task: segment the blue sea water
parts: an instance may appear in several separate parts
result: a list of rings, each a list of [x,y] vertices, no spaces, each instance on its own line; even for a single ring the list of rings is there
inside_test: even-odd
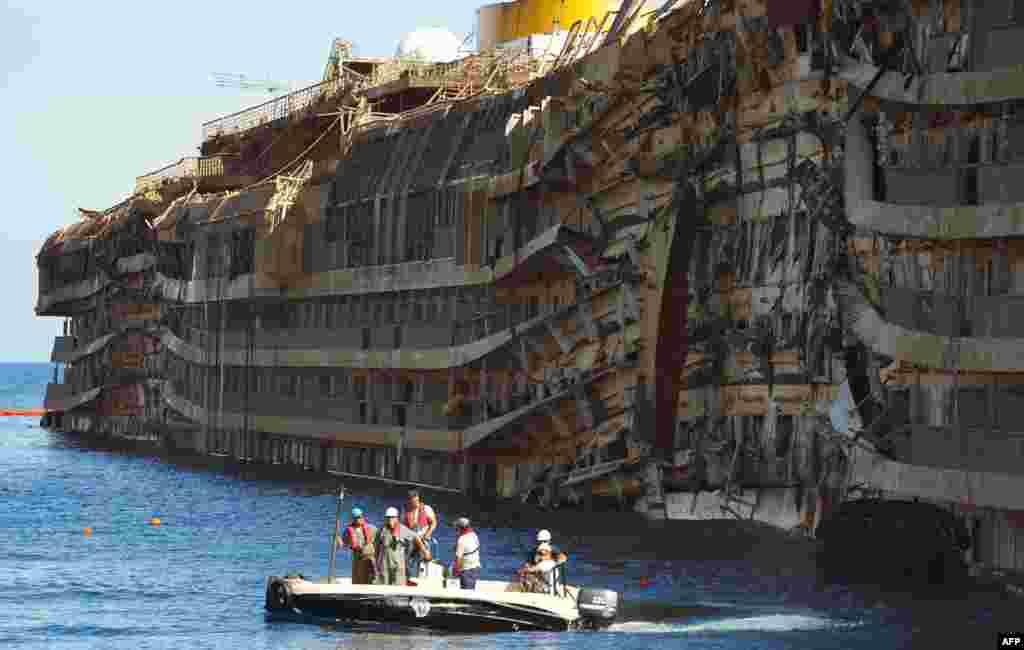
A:
[[[260,648],[547,649],[629,650],[646,648],[737,649],[834,648],[848,650],[890,648],[994,648],[997,632],[1024,621],[1023,604],[980,593],[924,602],[906,594],[871,594],[817,586],[812,575],[753,565],[740,559],[657,562],[601,559],[599,539],[573,553],[573,576],[576,582],[604,585],[622,592],[627,604],[623,621],[601,633],[526,633],[474,636],[433,635],[395,630],[336,628],[267,620],[263,608],[265,578],[292,571],[315,577],[325,574],[336,503],[329,482],[299,475],[277,476],[205,467],[144,454],[103,450],[73,437],[45,432],[34,418],[10,417],[0,423],[0,648],[195,648],[256,650]],[[0,364],[0,409],[39,407],[51,369],[46,364]],[[505,578],[521,560],[530,530],[498,527],[481,530],[486,578]],[[400,488],[352,482],[346,502],[376,514],[399,501]],[[442,530],[442,549],[451,546],[450,530]],[[339,557],[340,574],[348,573],[348,560]],[[154,515],[162,519],[159,528],[148,524]]]

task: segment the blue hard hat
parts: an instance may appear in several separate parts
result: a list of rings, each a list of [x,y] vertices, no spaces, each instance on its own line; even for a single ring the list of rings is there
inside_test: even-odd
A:
[[[357,507],[351,510],[351,514],[353,518],[363,517],[363,510]]]

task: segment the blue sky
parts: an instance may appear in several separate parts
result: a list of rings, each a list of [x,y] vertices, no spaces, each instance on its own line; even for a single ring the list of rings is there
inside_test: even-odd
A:
[[[46,361],[63,319],[34,317],[37,288],[35,256],[42,242],[53,230],[76,219],[76,208],[105,209],[131,194],[135,177],[196,152],[202,122],[266,100],[269,96],[216,87],[210,79],[212,72],[238,73],[281,81],[319,81],[334,37],[352,39],[360,56],[390,56],[403,34],[418,27],[443,25],[461,37],[473,32],[476,8],[487,0],[356,2],[349,0],[301,5],[179,0],[173,3],[58,2],[46,0],[12,3],[5,1],[0,7],[0,174],[3,226],[0,230],[0,273],[6,294],[0,340],[0,361]]]

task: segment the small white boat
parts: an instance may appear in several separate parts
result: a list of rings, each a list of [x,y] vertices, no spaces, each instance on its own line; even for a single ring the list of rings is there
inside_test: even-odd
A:
[[[494,632],[505,631],[599,629],[612,625],[618,613],[619,598],[617,593],[609,590],[568,586],[556,580],[549,593],[526,591],[519,582],[478,580],[474,590],[461,590],[458,579],[445,578],[443,566],[435,561],[423,563],[420,575],[405,586],[351,584],[351,578],[335,578],[336,542],[345,490],[342,486],[339,491],[335,524],[330,533],[330,561],[329,578],[318,581],[306,580],[302,575],[272,576],[266,581],[265,608],[271,616],[297,617],[322,621],[386,623],[461,632]]]
[[[427,577],[419,579],[414,586],[355,585],[347,578],[337,578],[334,582],[307,580],[301,576],[270,577],[267,582],[265,607],[270,613],[304,617],[319,620],[387,623],[460,632],[495,632],[506,631],[599,629],[612,625],[618,613],[619,599],[615,591],[567,586],[559,587],[552,593],[525,593],[518,582],[479,580],[474,590],[462,590],[457,579],[444,579],[442,566],[432,562]]]

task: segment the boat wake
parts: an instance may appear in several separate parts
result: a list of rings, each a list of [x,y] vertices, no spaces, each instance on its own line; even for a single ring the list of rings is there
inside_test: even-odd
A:
[[[855,626],[859,623],[840,621],[821,617],[791,614],[770,614],[736,618],[731,618],[693,623],[663,621],[659,622],[634,620],[615,624],[608,628],[608,632],[617,632],[635,634],[649,633],[654,634],[722,633],[739,632],[782,632],[827,629]]]
[[[737,614],[737,606],[730,604],[705,602],[683,605],[658,601],[647,601],[627,600],[621,604],[619,621],[635,621],[656,622],[690,620],[699,619],[704,620],[711,619],[734,618]]]

